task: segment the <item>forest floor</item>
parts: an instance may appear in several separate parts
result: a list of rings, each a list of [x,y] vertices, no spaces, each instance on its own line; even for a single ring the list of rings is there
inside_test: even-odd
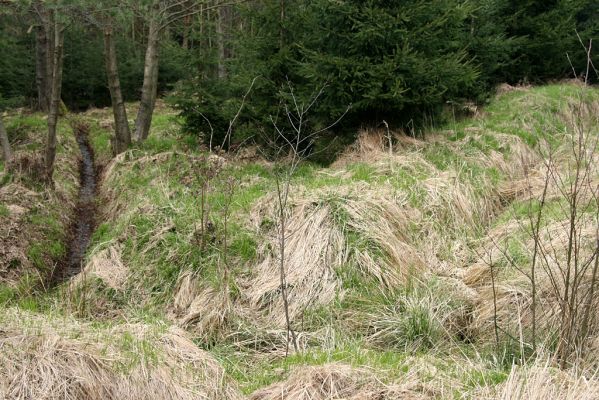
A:
[[[111,109],[96,109],[61,119],[54,189],[38,184],[37,154],[42,146],[46,121],[43,116],[16,109],[5,122],[16,151],[18,173],[9,173],[0,167],[0,398],[181,399],[593,399],[599,398],[598,360],[591,356],[575,369],[559,370],[549,356],[552,348],[551,323],[556,300],[541,290],[539,349],[533,358],[528,347],[513,340],[530,332],[530,292],[525,274],[532,255],[526,227],[546,178],[545,161],[550,151],[560,169],[568,170],[567,146],[580,122],[593,138],[598,135],[599,90],[568,83],[537,87],[503,87],[490,104],[471,117],[430,130],[422,140],[394,133],[390,149],[387,131],[361,131],[357,141],[328,168],[305,162],[292,177],[285,262],[288,272],[289,311],[300,350],[295,352],[287,336],[279,280],[273,165],[251,149],[232,155],[201,152],[196,136],[182,133],[177,113],[159,101],[148,140],[113,158],[110,150]],[[48,279],[70,259],[77,230],[72,228],[81,194],[93,195],[93,228],[80,273],[56,283]],[[552,186],[547,195],[549,213],[541,222],[551,233],[562,230],[564,194]],[[84,126],[97,170],[97,188],[87,192],[79,187],[81,176],[90,178],[89,165],[73,130]],[[599,184],[599,161],[590,170],[590,183]],[[592,225],[597,208],[591,204],[582,217]],[[564,246],[550,239],[556,258]],[[497,325],[501,326],[501,341],[496,343]],[[583,110],[573,122],[573,108]],[[583,240],[594,240],[591,228]]]

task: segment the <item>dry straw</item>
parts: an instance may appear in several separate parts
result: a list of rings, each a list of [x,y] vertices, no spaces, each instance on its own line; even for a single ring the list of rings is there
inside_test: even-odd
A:
[[[95,335],[92,327],[69,320],[51,321],[11,312],[0,335],[0,397],[10,399],[77,399],[236,399],[240,399],[242,395],[229,382],[220,366],[208,353],[201,350],[187,338],[185,331],[170,329],[163,333],[152,332],[146,325],[120,325],[101,335]],[[32,326],[25,330],[17,326]]]
[[[362,368],[356,368],[343,364],[328,364],[321,366],[296,368],[286,380],[259,390],[250,396],[250,400],[368,400],[390,400],[395,399],[418,400],[429,398],[421,393],[418,383],[414,381],[409,382],[410,378],[404,378],[405,384],[400,386],[396,385],[390,386],[386,385],[369,370]]]
[[[287,217],[286,279],[289,287],[289,310],[292,320],[296,318],[309,306],[330,304],[341,292],[342,283],[338,275],[338,269],[344,267],[355,268],[361,273],[377,280],[383,288],[394,287],[412,277],[417,277],[425,269],[421,258],[409,242],[406,225],[410,211],[401,198],[396,198],[390,193],[371,190],[367,186],[350,188],[334,191],[302,191],[291,199]],[[252,274],[248,280],[242,283],[244,296],[253,307],[264,311],[277,326],[282,326],[284,320],[282,299],[278,296],[280,284],[276,278],[277,264],[279,257],[276,244],[276,227],[266,233],[267,241],[258,249],[263,260],[252,269]],[[271,199],[266,196],[254,210],[256,222],[276,219],[270,209]],[[363,248],[350,247],[346,236],[349,229],[361,236],[370,245]]]

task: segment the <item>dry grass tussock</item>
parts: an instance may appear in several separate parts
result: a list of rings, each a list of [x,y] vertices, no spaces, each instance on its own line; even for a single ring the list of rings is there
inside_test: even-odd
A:
[[[556,329],[559,325],[560,311],[560,300],[556,296],[554,285],[558,285],[560,292],[563,292],[563,281],[555,278],[561,276],[560,265],[565,265],[567,254],[568,221],[557,221],[541,230],[541,241],[539,246],[543,246],[543,251],[546,255],[546,264],[537,267],[537,326],[543,330]],[[510,332],[517,332],[523,328],[530,328],[532,323],[532,296],[529,278],[522,273],[508,266],[507,270],[503,267],[504,272],[498,275],[498,281],[495,291],[498,323]],[[478,287],[479,301],[475,310],[472,328],[480,334],[491,336],[493,329],[494,317],[493,289],[490,278],[490,265],[498,266],[505,261],[506,251],[498,241],[492,249],[486,261],[482,260],[469,269],[464,279],[470,284]],[[581,259],[587,259],[595,252],[596,236],[596,221],[592,218],[583,218],[579,227],[580,231],[581,251],[578,255]],[[531,259],[534,246],[534,239],[525,239],[520,242],[520,247],[525,253],[526,258]],[[582,288],[590,285],[592,278],[592,269],[589,269],[587,274],[582,278]],[[599,335],[599,327],[594,324],[589,330]],[[599,300],[595,299],[596,303],[595,309],[599,309]],[[524,266],[526,273],[530,270],[530,266]]]
[[[452,150],[461,155],[467,160],[475,164],[488,168],[495,168],[511,180],[523,177],[525,172],[539,163],[542,159],[538,151],[529,145],[521,138],[512,134],[507,134],[499,132],[491,132],[487,131],[486,134],[491,136],[500,148],[508,150],[506,153],[501,153],[496,150],[489,150],[488,155],[480,151],[471,151],[468,153],[463,152],[464,144],[468,141],[479,141],[483,142],[483,135],[479,134],[469,134],[459,141],[448,143]]]
[[[229,383],[220,365],[207,353],[197,348],[187,337],[184,332],[173,328],[159,332],[145,325],[133,325],[117,326],[106,332],[96,332],[88,325],[72,321],[61,321],[57,329],[36,317],[32,319],[11,310],[11,317],[21,318],[20,322],[12,321],[0,331],[0,397],[10,399],[214,399],[237,399],[241,397],[237,390]]]
[[[287,353],[289,342],[286,330],[280,327],[273,326],[271,319],[240,301],[235,301],[222,288],[217,290],[202,283],[201,279],[197,274],[190,271],[185,271],[180,274],[175,292],[174,302],[169,311],[170,318],[179,326],[193,333],[206,341],[225,340],[229,342],[241,351],[252,353],[256,357],[273,356],[278,355],[283,356]],[[312,345],[321,344],[326,337],[326,332],[297,332],[298,345],[304,352]]]
[[[504,236],[487,242],[489,250],[481,255],[481,259],[466,270],[463,280],[469,285],[475,287],[479,295],[471,328],[483,337],[492,335],[495,315],[493,298],[496,297],[497,321],[501,327],[516,335],[522,329],[530,329],[532,322],[532,296],[529,278],[524,274],[530,271],[529,261],[523,262],[522,271],[515,270],[506,260],[509,255],[504,239],[509,237],[515,240],[525,260],[531,260],[535,243],[531,237],[518,239],[527,222],[513,221],[505,225],[500,233],[497,229],[491,233]],[[556,329],[559,325],[560,311],[560,300],[556,297],[555,284],[563,294],[563,281],[555,278],[561,276],[560,265],[565,265],[567,257],[568,219],[551,223],[540,230],[540,245],[547,256],[542,265],[537,266],[537,326],[542,330]],[[597,233],[596,221],[591,215],[581,219],[578,227],[581,250],[577,256],[584,260],[590,258],[595,250]],[[585,275],[581,278],[581,291],[590,286],[593,272],[590,267]],[[491,266],[494,266],[497,281],[494,295],[491,279]],[[593,325],[590,332],[599,333],[599,326]]]
[[[402,157],[402,153],[410,151],[416,153],[426,145],[426,142],[397,132],[387,132],[381,129],[363,129],[358,132],[357,140],[343,152],[332,165],[332,169],[342,169],[355,162],[367,162],[379,167],[384,171],[381,172],[387,172],[390,165],[396,163],[400,165],[413,163],[412,157]],[[421,158],[416,160],[420,165],[418,166],[433,169],[434,167]],[[395,152],[400,149],[405,151]]]
[[[519,85],[513,86],[507,83],[503,83],[499,85],[498,85],[496,89],[496,94],[499,95],[515,91],[526,91],[530,90],[532,86],[530,85]]]
[[[117,290],[123,290],[128,278],[128,272],[127,268],[123,263],[121,257],[121,251],[119,245],[111,245],[111,246],[94,254],[81,272],[72,279],[71,284],[74,287],[82,284],[86,278],[92,277],[100,279],[107,287]]]
[[[382,287],[394,287],[404,282],[411,276],[419,276],[425,268],[421,258],[411,244],[407,231],[407,223],[415,211],[405,205],[405,200],[379,190],[373,191],[366,186],[333,191],[327,190],[297,194],[291,200],[287,215],[285,262],[291,318],[297,318],[309,306],[330,304],[341,291],[342,283],[337,273],[341,267],[354,268],[366,277],[377,280]],[[278,229],[276,212],[271,208],[274,200],[271,196],[266,196],[254,207],[252,220],[257,222],[259,226],[271,220],[272,227],[266,232],[267,240],[260,246],[259,251],[262,261],[253,268],[251,276],[241,284],[243,297],[255,308],[265,311],[277,326],[284,326],[283,303],[279,291],[279,262]],[[348,235],[350,231],[362,238],[364,245],[350,245]]]
[[[410,222],[419,226],[419,236],[413,243],[430,269],[445,274],[462,266],[464,258],[468,257],[468,240],[497,214],[501,207],[496,190],[490,182],[482,182],[483,176],[476,177],[476,183],[470,175],[465,164],[468,160],[487,168],[494,167],[500,170],[517,171],[520,165],[530,163],[533,158],[532,151],[520,139],[506,135],[502,140],[509,143],[517,160],[508,160],[501,154],[493,151],[490,156],[480,152],[464,154],[462,141],[452,142],[441,136],[430,136],[424,141],[400,136],[394,137],[395,144],[394,152],[390,152],[385,132],[364,130],[355,144],[340,160],[333,175],[351,175],[351,171],[344,169],[346,165],[356,160],[366,162],[374,168],[377,174],[390,177],[407,175],[414,180],[396,190],[409,196],[424,213]],[[441,143],[459,157],[462,166],[449,167],[444,170],[438,168],[425,158],[424,149],[432,143]],[[376,184],[377,189],[382,191],[389,190],[390,184]],[[372,189],[373,196],[378,196]]]
[[[377,378],[373,372],[363,368],[355,368],[342,364],[328,364],[321,366],[308,366],[300,367],[292,371],[290,376],[284,382],[279,382],[255,392],[250,396],[250,400],[337,400],[383,400],[400,399],[413,400],[430,398],[422,393],[422,389],[413,376],[405,376],[403,385],[387,385]]]
[[[227,292],[202,285],[199,278],[189,271],[185,271],[179,276],[172,312],[172,316],[178,325],[186,329],[206,338],[211,338],[223,332],[233,315],[238,315],[243,312],[237,305],[233,304]]]
[[[548,399],[557,400],[595,400],[599,398],[599,383],[595,377],[589,378],[574,371],[561,371],[551,367],[549,363],[537,363],[531,366],[522,367],[514,366],[505,382],[497,387],[483,388],[475,398],[487,400],[544,400]]]

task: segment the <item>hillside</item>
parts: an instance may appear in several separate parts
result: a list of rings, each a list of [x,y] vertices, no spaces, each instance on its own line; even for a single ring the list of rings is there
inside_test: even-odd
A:
[[[588,297],[594,305],[599,213],[599,90],[571,82],[537,87],[502,86],[491,103],[469,117],[430,129],[422,139],[383,130],[361,130],[356,141],[329,167],[303,162],[292,176],[284,229],[287,308],[280,290],[281,233],[275,188],[279,164],[246,147],[237,153],[206,153],[193,135],[182,133],[180,117],[165,104],[159,103],[148,140],[112,158],[110,147],[112,109],[95,109],[60,120],[54,190],[37,183],[35,152],[44,140],[45,117],[22,110],[9,113],[5,121],[16,152],[17,174],[0,169],[0,393],[9,398],[124,398],[377,399],[480,398],[499,399],[599,399],[599,382],[595,376],[598,326],[594,313],[581,327],[570,326],[571,338],[582,328],[587,336],[581,363],[570,363],[569,347],[556,340],[560,311],[570,301],[584,311]],[[80,274],[57,282],[52,278],[69,251],[77,196],[79,151],[73,132],[83,127],[94,151],[98,182],[94,230]],[[565,292],[559,276],[574,269],[574,287],[587,295],[572,299]],[[296,335],[297,351],[286,327],[286,310]],[[569,368],[564,367],[552,354],[562,355]],[[127,104],[130,116],[137,104]]]

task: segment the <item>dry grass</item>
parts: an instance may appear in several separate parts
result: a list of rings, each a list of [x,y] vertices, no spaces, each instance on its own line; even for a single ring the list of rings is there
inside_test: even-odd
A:
[[[222,290],[217,290],[213,288],[201,288],[197,294],[194,294],[184,287],[185,283],[185,278],[177,292],[175,300],[175,314],[177,323],[184,328],[197,334],[207,339],[211,339],[219,335],[225,331],[229,319],[233,314],[233,305],[227,293]],[[185,301],[183,297],[187,297]],[[185,308],[184,304],[188,304]]]
[[[94,254],[91,259],[83,269],[82,272],[74,277],[71,282],[72,287],[82,284],[85,279],[89,277],[94,277],[99,279],[108,287],[117,290],[124,290],[128,275],[128,271],[121,258],[121,251],[118,245],[113,245]]]
[[[519,85],[513,86],[509,84],[505,83],[501,83],[503,84],[498,85],[496,89],[496,93],[499,97],[503,94],[508,93],[515,91],[526,91],[530,90],[531,86],[529,85]]]
[[[486,388],[477,395],[479,399],[510,400],[594,400],[599,398],[599,383],[594,377],[589,379],[572,371],[562,371],[550,367],[549,363],[539,363],[526,367],[520,367],[514,366],[505,382],[495,388]]]
[[[383,400],[400,399],[413,400],[430,398],[422,393],[417,381],[408,382],[411,377],[404,377],[405,384],[389,386],[385,384],[374,375],[371,371],[342,364],[327,364],[322,366],[310,367],[301,367],[294,370],[287,380],[272,385],[254,392],[250,397],[251,400],[288,400]]]
[[[307,192],[293,197],[287,217],[287,238],[285,262],[286,266],[291,319],[296,319],[308,306],[327,305],[342,293],[342,284],[335,270],[350,264],[364,275],[377,280],[383,288],[394,287],[412,277],[416,277],[423,271],[424,265],[419,255],[409,243],[409,239],[405,233],[411,210],[407,208],[401,198],[386,197],[380,191],[372,192],[365,188],[352,188],[344,194],[339,192]],[[268,239],[259,249],[262,260],[253,270],[250,278],[242,284],[244,296],[252,306],[266,312],[277,326],[284,326],[284,317],[282,300],[279,295],[278,265],[279,253],[276,223],[266,234]],[[267,196],[254,210],[254,221],[276,221],[276,216],[270,208],[273,199]],[[345,233],[349,230],[360,235],[369,245],[363,248],[350,247]]]
[[[10,399],[226,399],[242,398],[235,388],[231,386],[218,363],[207,353],[197,348],[181,330],[171,329],[161,332],[144,325],[133,325],[117,326],[107,331],[98,331],[86,324],[77,323],[73,320],[50,321],[11,310],[5,318],[5,326],[0,332],[0,397]]]
[[[441,133],[419,140],[391,133],[391,148],[386,130],[362,131],[357,142],[326,174],[353,179],[354,162],[364,163],[376,178],[325,188],[294,187],[287,218],[286,268],[291,317],[297,330],[307,308],[331,306],[356,288],[345,288],[346,270],[385,293],[437,274],[451,282],[446,292],[408,293],[389,302],[373,297],[371,308],[352,309],[334,315],[356,323],[352,326],[372,348],[413,350],[424,346],[434,358],[438,350],[453,352],[454,339],[465,330],[476,343],[491,339],[494,309],[488,264],[505,265],[505,253],[496,245],[511,239],[530,256],[532,241],[522,238],[522,222],[512,218],[487,232],[480,241],[473,242],[507,205],[540,197],[546,173],[539,150],[546,150],[547,142],[534,149],[517,136],[470,126],[464,139],[450,141]],[[0,331],[0,393],[10,398],[241,398],[216,361],[192,343],[181,330],[130,324],[104,329],[99,336],[90,325],[70,320],[57,327],[29,316],[0,316],[5,326]],[[177,324],[206,342],[223,343],[247,355],[255,351],[256,359],[283,356],[287,342],[280,289],[278,240],[273,195],[267,195],[255,204],[251,218],[260,241],[257,263],[235,267],[232,286],[242,290],[232,295],[209,284],[206,269],[183,265],[175,288],[173,276],[165,293],[175,289],[169,314]],[[128,196],[126,173],[169,164],[174,157],[181,157],[186,168],[194,163],[193,156],[172,152],[150,155],[136,149],[117,156],[104,170],[105,219],[125,227],[109,244],[103,243],[87,264],[86,275],[98,277],[107,287],[145,296],[142,274],[151,273],[156,266],[153,259],[171,231],[177,233],[177,241],[192,241],[193,231],[180,229],[173,216],[190,212],[177,195],[194,196],[184,187],[190,178],[173,173],[169,182],[160,175],[145,185],[143,190],[154,191],[155,199],[141,191],[135,198]],[[252,393],[251,399],[393,399],[450,398],[457,393],[467,398],[472,387],[446,374],[447,360],[422,368],[414,366],[425,357],[419,354],[408,360],[409,372],[392,385],[369,369],[339,364],[295,368],[287,379]],[[586,379],[538,364],[532,367],[514,367],[505,382],[494,388],[484,387],[471,398],[522,399],[535,398],[580,399],[599,398],[596,378]],[[529,328],[531,296],[524,276],[509,268],[502,268],[496,290],[500,324],[518,337],[520,330]],[[539,327],[547,330],[556,324],[557,306],[546,272],[539,272]],[[302,353],[317,347],[333,351],[336,346],[322,343],[338,334],[338,326],[298,333]],[[557,220],[548,224],[542,238],[547,255],[564,247],[564,222]],[[449,362],[474,379],[489,372],[486,365],[473,365],[462,353]],[[118,241],[125,236],[132,238],[136,271],[122,263]],[[500,183],[492,183],[468,169],[472,166],[499,171]],[[140,236],[131,220],[141,214],[151,220],[151,229]],[[173,248],[164,248],[165,262],[177,265],[181,256],[173,239]],[[466,143],[470,140],[482,143],[491,135],[500,148],[480,150]],[[438,164],[449,163],[447,168],[438,167],[437,159],[426,151],[434,145],[450,154]],[[563,168],[569,161],[564,147],[555,154],[555,168]],[[210,169],[221,169],[225,161],[219,157],[212,158]],[[561,195],[557,187],[549,187],[548,199],[555,200]],[[403,174],[416,179],[398,183],[392,180]],[[583,236],[588,241],[593,239],[591,223]],[[427,376],[435,391],[419,383]],[[12,202],[10,210],[28,206]],[[499,91],[525,90],[505,87]],[[585,115],[597,111],[589,107]]]
[[[532,323],[531,307],[532,299],[530,282],[526,275],[531,270],[528,264],[521,265],[522,271],[514,270],[513,266],[506,263],[506,257],[509,253],[502,239],[495,239],[487,245],[489,250],[480,261],[469,267],[464,278],[465,282],[476,288],[480,296],[475,310],[472,328],[482,337],[489,337],[493,332],[494,316],[493,289],[490,277],[490,269],[493,264],[498,281],[496,288],[497,320],[501,327],[517,337],[520,330],[530,328]],[[539,328],[547,332],[559,326],[560,312],[560,301],[556,296],[554,285],[563,293],[563,282],[558,278],[561,274],[560,265],[565,265],[567,254],[568,220],[553,222],[540,230],[542,251],[548,256],[541,266],[537,266],[537,323]],[[596,238],[596,220],[588,217],[580,220],[579,226],[581,245],[580,259],[588,259],[595,252]],[[504,238],[510,237],[513,242],[515,233],[522,235],[523,223],[513,221],[502,227]],[[526,261],[531,259],[535,240],[526,237],[519,241],[519,248],[525,252]],[[592,277],[592,268],[585,276],[580,278],[586,280],[590,284]],[[583,280],[581,288],[585,288]]]

